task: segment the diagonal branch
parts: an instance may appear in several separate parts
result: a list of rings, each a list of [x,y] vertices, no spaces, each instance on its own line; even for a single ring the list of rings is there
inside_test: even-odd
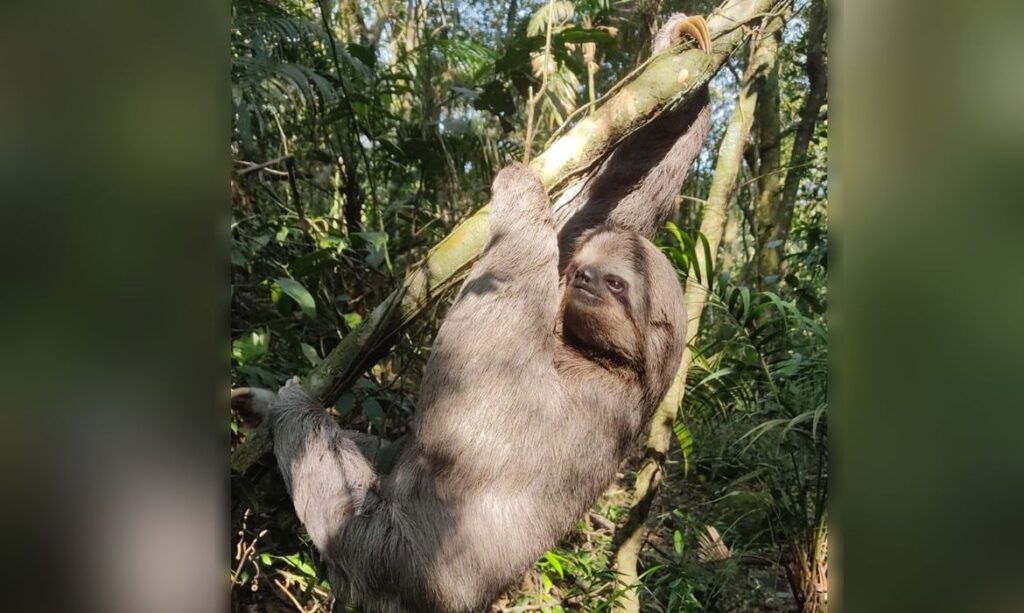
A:
[[[743,26],[778,8],[786,0],[726,0],[707,20],[713,43],[711,54],[685,47],[655,56],[613,89],[594,113],[583,119],[532,162],[532,167],[539,172],[553,199],[578,181],[581,175],[598,163],[622,140],[657,117],[690,101],[750,34]],[[424,261],[410,270],[401,285],[337,346],[303,382],[304,386],[328,406],[332,405],[340,394],[389,350],[402,330],[421,315],[432,304],[457,284],[481,250],[486,238],[488,207],[484,206],[433,248]],[[232,458],[232,470],[245,472],[270,450],[270,439],[265,424],[237,448]]]

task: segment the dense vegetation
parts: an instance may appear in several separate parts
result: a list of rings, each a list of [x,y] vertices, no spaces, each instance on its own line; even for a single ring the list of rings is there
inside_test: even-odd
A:
[[[552,136],[647,57],[652,28],[670,12],[709,14],[718,3],[536,0],[432,1],[234,0],[232,39],[232,384],[275,388],[291,375],[308,373],[400,283],[404,272],[486,200],[493,173],[508,160],[535,156]],[[653,505],[642,513],[638,594],[643,611],[822,610],[826,601],[828,465],[826,279],[827,264],[826,197],[825,2],[780,3],[711,82],[715,126],[682,192],[680,213],[656,241],[677,266],[692,310],[694,295],[704,311],[686,359],[685,386],[672,396],[673,436]],[[311,545],[304,539],[271,458],[232,476],[232,602],[235,610],[329,610],[328,590]],[[602,610],[613,607],[625,588],[614,579],[643,456],[652,457],[642,441],[620,479],[573,532],[497,605],[507,610]],[[339,397],[335,410],[351,426],[400,442],[412,418],[419,378],[446,302],[404,329],[394,348]],[[233,445],[243,444],[250,430],[239,415],[232,415]],[[735,164],[729,164],[728,129],[741,136]],[[723,224],[710,223],[714,206],[721,206]]]

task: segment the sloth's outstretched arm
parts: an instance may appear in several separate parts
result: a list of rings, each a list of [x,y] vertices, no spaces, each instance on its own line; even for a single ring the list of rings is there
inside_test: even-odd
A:
[[[555,218],[559,231],[559,242],[562,248],[561,265],[565,266],[571,257],[576,241],[583,232],[602,223],[609,223],[651,238],[676,211],[676,200],[693,162],[703,146],[711,125],[711,112],[708,91],[705,86],[685,105],[651,122],[625,139],[574,189],[567,191],[555,204]],[[679,44],[686,34],[695,38],[697,46],[707,52],[711,50],[711,42],[703,18],[676,14],[668,19],[655,38],[652,53],[657,54]]]
[[[364,435],[342,429],[333,417],[293,379],[281,388],[271,405],[270,415],[275,451],[279,467],[292,498],[297,515],[307,530],[314,545],[322,552],[326,552],[329,541],[350,517],[361,511],[378,479],[372,464],[373,447]]]

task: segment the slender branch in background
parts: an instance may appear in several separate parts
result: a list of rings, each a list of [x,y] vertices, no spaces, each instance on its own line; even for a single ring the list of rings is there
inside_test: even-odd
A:
[[[286,165],[289,186],[294,208],[296,209],[299,220],[303,228],[308,229],[308,223],[306,218],[302,200],[297,186],[295,162],[294,156],[287,160]]]
[[[535,109],[537,103],[542,95],[546,95],[549,66],[552,62],[551,55],[551,39],[554,14],[553,6],[555,0],[549,0],[546,27],[546,40],[541,65],[541,84],[536,94],[531,93],[529,102],[527,130],[523,153],[523,163],[529,163],[532,153],[532,146],[534,131]]]
[[[344,77],[338,57],[337,44],[327,17],[328,11],[324,5],[324,0],[319,0],[317,4],[323,27],[328,40],[331,51],[331,57],[337,78],[338,86],[342,93],[342,98],[347,110],[346,114],[354,134],[358,137],[364,133],[358,124],[357,114],[351,103],[350,96],[344,81]],[[366,178],[370,185],[370,201],[375,211],[377,207],[376,196],[376,188],[374,182],[374,176],[368,155],[363,147],[357,147],[365,169]],[[367,139],[370,131],[366,131]]]
[[[532,146],[532,140],[533,126],[535,114],[535,99],[533,87],[531,84],[528,88],[527,120],[526,131],[526,136],[523,147],[523,159],[524,163],[528,163]]]
[[[595,76],[598,68],[596,59],[597,51],[597,45],[593,42],[587,42],[582,45],[585,67],[586,65],[588,84],[588,105],[591,109],[591,115],[593,111],[593,106],[596,100]],[[592,21],[589,16],[584,19],[584,27],[587,29],[592,29],[593,25]]]
[[[644,458],[637,474],[632,507],[623,526],[615,535],[616,548],[614,566],[620,581],[627,588],[615,605],[617,612],[634,613],[639,612],[639,598],[635,587],[639,582],[637,567],[652,503],[658,492],[664,476],[664,463],[667,456],[678,411],[684,394],[686,375],[692,359],[692,345],[699,331],[700,322],[710,291],[709,283],[716,255],[726,227],[728,205],[733,200],[745,145],[751,130],[758,98],[757,80],[775,64],[777,47],[764,44],[770,34],[763,34],[753,48],[736,107],[730,119],[721,143],[708,199],[703,211],[700,232],[707,239],[711,260],[706,259],[703,250],[697,250],[697,266],[690,269],[684,294],[688,316],[687,345],[674,383],[652,419]],[[770,20],[781,24],[781,18],[774,17]]]
[[[532,162],[551,194],[570,187],[579,176],[609,153],[617,143],[666,111],[688,102],[691,96],[707,83],[728,58],[749,37],[744,25],[785,4],[784,0],[728,0],[707,19],[714,48],[709,55],[698,49],[677,49],[654,57],[627,84],[619,86],[591,116],[584,118]],[[377,307],[329,353],[303,382],[304,386],[327,406],[332,406],[341,393],[389,350],[401,331],[448,291],[457,285],[482,248],[486,235],[488,210],[486,206],[477,211],[435,246],[424,261],[410,269],[402,284]],[[263,426],[251,433],[232,455],[232,469],[244,473],[270,450],[269,430]]]
[[[271,166],[293,159],[293,155],[290,154],[278,157],[259,164],[251,164],[247,162],[237,162],[240,163],[249,164],[245,168],[235,171],[236,176],[244,176],[248,174],[266,169]]]

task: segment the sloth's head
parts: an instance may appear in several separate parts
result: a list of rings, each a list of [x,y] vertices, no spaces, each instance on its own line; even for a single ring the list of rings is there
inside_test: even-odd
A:
[[[649,374],[667,367],[675,374],[685,341],[686,321],[681,288],[676,272],[665,256],[649,241],[638,234],[610,227],[601,227],[582,236],[572,260],[566,269],[563,305],[563,331],[566,341],[587,350],[639,366]]]

